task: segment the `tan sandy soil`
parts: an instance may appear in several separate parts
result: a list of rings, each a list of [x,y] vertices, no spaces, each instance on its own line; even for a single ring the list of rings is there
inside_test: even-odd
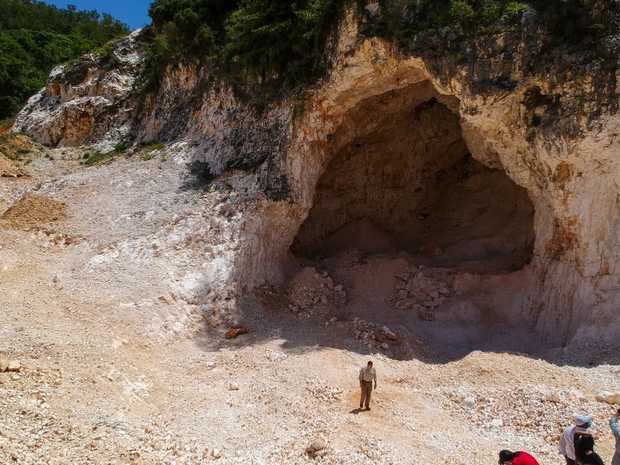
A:
[[[535,356],[494,350],[470,351],[450,359],[435,359],[432,340],[419,340],[425,349],[402,361],[359,344],[346,320],[328,324],[319,317],[301,318],[288,310],[281,296],[247,302],[253,311],[244,322],[252,332],[228,341],[222,336],[226,328],[207,330],[200,305],[187,300],[172,284],[201,266],[200,254],[190,254],[177,238],[184,233],[184,244],[194,244],[210,217],[215,193],[182,189],[183,168],[173,154],[156,154],[152,160],[121,158],[105,166],[88,168],[79,164],[80,153],[55,151],[53,161],[34,153],[31,179],[11,184],[1,179],[4,211],[17,201],[17,206],[0,214],[28,227],[45,225],[45,230],[0,229],[0,349],[23,365],[20,373],[0,373],[0,464],[306,464],[494,464],[498,449],[528,449],[545,465],[562,463],[556,447],[559,433],[575,413],[593,413],[601,456],[610,461],[611,435],[606,424],[611,407],[593,399],[600,390],[620,391],[620,368],[612,363],[588,367],[586,353],[582,363],[564,364],[570,358],[560,350]],[[370,357],[375,361],[380,382],[371,412],[355,412],[358,400],[357,371]],[[324,456],[312,459],[304,452],[313,440],[323,438],[327,446]]]

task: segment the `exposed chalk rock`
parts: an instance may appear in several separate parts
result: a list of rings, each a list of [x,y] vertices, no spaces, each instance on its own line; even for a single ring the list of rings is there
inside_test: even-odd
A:
[[[611,392],[603,391],[596,395],[596,400],[600,402],[604,402],[609,404],[616,405],[620,404],[620,392]]]
[[[584,67],[560,54],[549,57],[535,34],[504,34],[445,54],[440,46],[416,52],[400,51],[383,39],[361,35],[353,11],[341,23],[329,75],[304,96],[302,112],[294,95],[269,104],[261,114],[239,98],[226,82],[204,85],[212,76],[207,68],[191,62],[168,68],[157,92],[142,99],[133,93],[143,55],[138,33],[120,42],[115,50],[120,66],[102,67],[102,58],[89,56],[53,72],[47,85],[19,114],[14,128],[48,145],[96,144],[106,148],[128,136],[134,141],[188,142],[178,163],[190,161],[198,165],[201,182],[228,191],[213,220],[221,223],[211,233],[221,247],[205,264],[198,281],[181,285],[219,321],[235,320],[226,315],[243,311],[240,298],[266,282],[282,284],[291,263],[291,252],[302,258],[328,257],[359,248],[362,254],[407,253],[424,265],[458,269],[460,275],[451,283],[443,282],[421,299],[415,287],[400,288],[397,301],[372,303],[416,311],[430,320],[436,320],[453,295],[463,295],[474,287],[486,289],[486,307],[494,309],[494,317],[535,330],[542,345],[618,344],[620,328],[620,211],[617,207],[620,174],[616,76],[606,67]],[[308,308],[344,305],[343,295],[308,293]],[[484,316],[474,302],[470,307],[451,311],[473,325]],[[376,328],[357,328],[359,338],[371,345]],[[316,280],[330,290],[329,281],[319,274]]]

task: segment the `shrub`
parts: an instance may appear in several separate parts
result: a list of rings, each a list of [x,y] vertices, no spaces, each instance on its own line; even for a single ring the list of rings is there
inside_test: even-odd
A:
[[[459,25],[465,29],[470,29],[475,26],[476,19],[476,15],[473,8],[467,1],[463,0],[454,0],[451,5],[449,14],[452,21],[454,25]]]
[[[88,167],[102,164],[111,161],[117,154],[116,150],[104,153],[100,152],[96,152],[88,153],[84,155],[84,161],[81,163]]]
[[[504,13],[504,18],[509,22],[513,22],[516,20],[520,19],[523,14],[528,11],[529,7],[528,5],[522,2],[509,2],[506,6]]]
[[[124,153],[128,148],[128,146],[126,142],[120,142],[115,145],[114,150],[117,154]]]
[[[150,141],[148,142],[142,143],[141,146],[142,151],[149,152],[160,150],[162,150],[165,148],[165,144],[161,142],[157,141]]]

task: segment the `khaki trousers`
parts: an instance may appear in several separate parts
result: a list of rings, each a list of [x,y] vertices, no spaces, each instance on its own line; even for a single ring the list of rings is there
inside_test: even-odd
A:
[[[372,386],[372,381],[361,381],[360,383],[361,391],[360,408],[364,407],[368,409],[370,404],[373,387]]]

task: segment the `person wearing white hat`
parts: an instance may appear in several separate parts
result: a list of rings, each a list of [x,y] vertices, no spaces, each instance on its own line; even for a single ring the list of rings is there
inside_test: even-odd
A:
[[[578,434],[588,433],[588,429],[593,425],[592,417],[587,415],[579,415],[575,417],[575,425],[565,429],[560,439],[560,446],[559,444],[560,453],[565,457],[567,465],[576,465],[575,439],[575,435]]]

